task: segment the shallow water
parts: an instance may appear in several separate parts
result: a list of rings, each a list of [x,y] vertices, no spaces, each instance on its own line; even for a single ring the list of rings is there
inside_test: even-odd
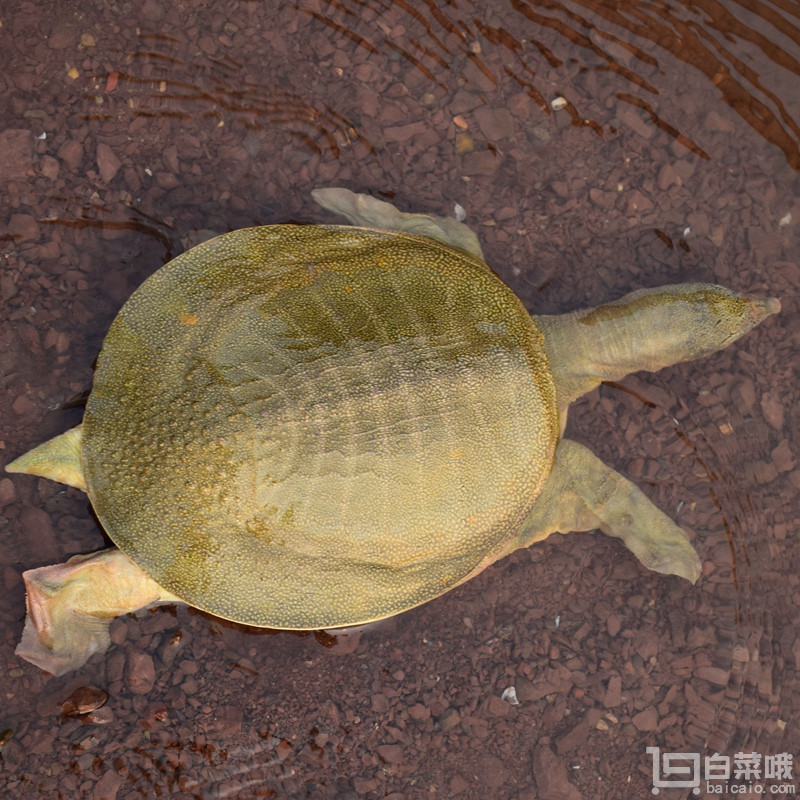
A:
[[[568,433],[635,480],[663,510],[694,532],[705,572],[696,586],[647,572],[616,542],[600,535],[562,536],[510,557],[437,601],[351,637],[272,635],[233,626],[185,609],[150,611],[113,623],[113,647],[73,675],[51,679],[13,655],[25,607],[20,571],[104,545],[82,493],[18,475],[0,482],[2,537],[0,784],[11,798],[189,797],[429,798],[637,797],[651,794],[654,773],[646,748],[720,755],[800,753],[798,490],[797,286],[800,282],[800,11],[794,2],[305,2],[295,4],[51,5],[22,2],[0,27],[2,273],[0,284],[0,369],[4,390],[0,440],[6,461],[81,418],[63,404],[91,387],[92,361],[118,308],[140,281],[184,248],[208,235],[247,225],[330,219],[310,202],[311,187],[337,184],[387,197],[405,209],[451,214],[457,202],[480,237],[488,261],[534,312],[555,313],[616,298],[635,288],[699,279],[781,298],[783,311],[729,349],[708,359],[602,387],[573,406]],[[60,703],[81,685],[103,688],[110,699],[94,717],[61,716]],[[661,797],[687,797],[690,790],[664,787]],[[501,699],[514,685],[520,705]]]

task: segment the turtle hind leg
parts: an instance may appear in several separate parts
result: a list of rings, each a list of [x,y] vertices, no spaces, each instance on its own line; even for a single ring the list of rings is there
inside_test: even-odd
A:
[[[607,466],[586,447],[567,439],[561,439],[557,447],[553,468],[532,510],[523,524],[518,545],[523,547],[545,538],[552,533],[599,529],[611,536],[621,538],[630,551],[648,568],[661,573],[678,575],[694,583],[700,575],[701,563],[686,533],[652,503],[637,486]]]
[[[15,651],[18,656],[55,675],[60,675],[79,668],[95,653],[105,651],[110,644],[109,630],[111,621],[118,616],[158,602],[180,602],[177,598],[158,585],[119,550],[111,548],[93,554],[74,557],[64,564],[41,567],[23,573],[26,588],[27,614],[22,637]]]
[[[346,219],[355,225],[380,228],[428,237],[465,251],[483,260],[483,254],[476,234],[467,226],[453,218],[425,214],[401,212],[394,205],[365,194],[357,194],[347,189],[339,187],[313,189],[312,198],[322,207]]]

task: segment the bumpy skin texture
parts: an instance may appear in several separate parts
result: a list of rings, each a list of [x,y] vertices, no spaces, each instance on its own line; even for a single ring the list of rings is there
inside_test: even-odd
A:
[[[434,241],[407,234],[346,227],[276,226],[236,231],[196,247],[160,270],[140,287],[121,310],[104,342],[83,424],[83,463],[93,508],[112,540],[157,582],[192,605],[228,619],[266,627],[306,629],[354,624],[394,614],[439,595],[470,573],[483,557],[519,527],[550,469],[558,432],[554,387],[541,334],[519,300],[479,262]]]
[[[127,301],[105,341],[83,425],[37,448],[7,467],[86,487],[99,518],[120,550],[26,573],[29,616],[19,654],[53,673],[67,672],[107,645],[108,618],[148,603],[181,600],[232,620],[271,627],[310,629],[360,623],[394,614],[441,594],[505,555],[554,533],[598,528],[621,539],[648,568],[696,581],[701,565],[687,535],[631,484],[581,445],[562,438],[569,404],[599,382],[705,355],[727,345],[780,308],[777,300],[755,300],[703,283],[643,290],[596,309],[533,319],[483,262],[475,235],[457,221],[400,212],[390,205],[341,188],[315,191],[318,203],[358,224],[392,229],[278,226],[233,232],[193,249],[158,271]]]

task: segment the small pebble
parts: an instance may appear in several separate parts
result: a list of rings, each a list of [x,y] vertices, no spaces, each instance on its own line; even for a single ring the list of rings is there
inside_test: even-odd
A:
[[[98,144],[96,156],[98,169],[100,173],[100,177],[105,183],[109,183],[114,178],[121,167],[122,163],[109,145],[102,142]]]
[[[12,503],[16,500],[16,490],[15,485],[11,479],[7,478],[2,478],[0,481],[0,508]]]
[[[153,688],[155,681],[155,666],[152,658],[149,654],[133,648],[128,655],[125,674],[128,690],[134,694],[145,695]]]
[[[519,701],[517,695],[516,689],[513,685],[504,690],[501,696],[502,700],[512,705],[519,705]]]
[[[57,150],[57,155],[61,162],[71,171],[75,171],[81,166],[83,159],[83,147],[80,142],[73,139],[69,139]]]
[[[61,705],[62,713],[67,716],[76,716],[85,714],[95,711],[105,705],[109,697],[108,693],[101,689],[94,687],[87,686],[76,689]]]

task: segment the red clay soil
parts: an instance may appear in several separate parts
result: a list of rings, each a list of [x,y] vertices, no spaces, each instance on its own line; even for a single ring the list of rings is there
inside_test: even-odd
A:
[[[177,3],[170,7],[148,0],[141,5],[20,3],[3,20],[0,56],[0,377],[0,455],[3,463],[81,419],[81,407],[64,408],[91,387],[93,360],[117,308],[144,278],[206,233],[291,220],[328,221],[308,198],[313,186],[340,185],[389,197],[404,209],[450,214],[459,202],[483,243],[488,261],[534,312],[554,313],[609,300],[637,288],[697,279],[782,298],[783,312],[730,348],[707,360],[601,387],[572,407],[568,433],[639,484],[656,504],[693,532],[704,570],[698,585],[648,572],[615,540],[596,534],[562,536],[511,556],[440,599],[355,635],[278,635],[228,624],[186,608],[160,607],[112,623],[112,648],[73,674],[54,679],[13,655],[25,615],[21,571],[104,546],[83,493],[42,479],[0,477],[0,691],[0,793],[5,798],[115,800],[138,798],[322,798],[571,800],[652,796],[651,746],[670,752],[800,754],[798,471],[798,313],[800,201],[788,117],[763,129],[722,101],[713,81],[660,49],[648,57],[620,44],[611,70],[590,37],[570,37],[498,2],[479,7],[331,4]],[[796,91],[783,90],[789,114],[796,113]],[[661,798],[687,797],[690,790],[664,788]],[[553,112],[548,103],[563,93],[567,107]]]

